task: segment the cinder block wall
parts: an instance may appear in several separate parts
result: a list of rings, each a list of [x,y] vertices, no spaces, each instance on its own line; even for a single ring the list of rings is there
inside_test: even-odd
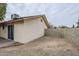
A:
[[[79,48],[79,28],[72,28],[70,29],[48,29],[45,31],[45,35],[48,36],[59,38],[63,38],[70,42],[76,44]]]

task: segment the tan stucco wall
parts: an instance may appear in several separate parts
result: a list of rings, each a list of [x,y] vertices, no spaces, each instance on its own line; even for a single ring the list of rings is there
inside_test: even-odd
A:
[[[24,23],[18,23],[14,24],[14,40],[18,42],[25,43],[26,43],[33,40],[38,38],[44,35],[44,30],[47,28],[43,20],[39,18],[38,17],[38,21],[37,19],[32,19],[24,20]],[[42,21],[41,22],[41,20],[42,20]]]
[[[43,36],[44,34],[44,30],[48,28],[47,27],[43,20],[41,19],[43,18],[38,18],[36,19],[28,19],[23,21],[25,22],[18,22],[14,23],[14,41],[23,43],[27,43],[28,42],[36,39]],[[8,27],[5,27],[4,31],[1,27],[0,30],[0,36],[6,38],[7,40],[8,36]]]
[[[15,23],[14,26],[14,41],[18,42],[22,42],[24,38],[24,23]]]
[[[25,30],[24,35],[25,35],[24,38],[23,42],[24,41],[23,43],[25,43],[36,39],[43,36],[44,34],[44,30],[47,28],[42,19],[42,22],[40,18],[39,17],[37,21],[37,19],[29,20],[24,20],[24,32]]]
[[[7,40],[8,36],[8,31],[7,26],[3,27],[5,28],[3,29],[2,25],[0,28],[0,37],[6,38]]]
[[[42,25],[46,30],[48,28],[43,19],[41,18],[38,19],[42,20]]]

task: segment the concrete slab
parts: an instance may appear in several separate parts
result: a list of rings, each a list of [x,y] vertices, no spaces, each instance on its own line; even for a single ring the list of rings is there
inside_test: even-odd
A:
[[[20,43],[16,42],[12,40],[11,40],[0,38],[0,48],[3,48],[12,46],[16,45],[20,45]]]

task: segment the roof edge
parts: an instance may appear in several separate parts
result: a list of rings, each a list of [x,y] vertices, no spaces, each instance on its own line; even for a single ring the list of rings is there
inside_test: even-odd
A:
[[[45,15],[41,15],[44,21],[48,28],[50,28],[48,21]]]

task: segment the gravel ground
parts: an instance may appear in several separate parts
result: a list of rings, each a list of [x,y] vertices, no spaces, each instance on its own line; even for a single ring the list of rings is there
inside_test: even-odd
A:
[[[0,55],[5,56],[78,56],[79,55],[79,51],[76,46],[72,43],[70,43],[66,41],[65,40],[65,39],[58,38],[54,38],[46,36],[45,36],[41,38],[28,43],[23,45],[18,46],[14,46],[5,48],[0,48]]]

